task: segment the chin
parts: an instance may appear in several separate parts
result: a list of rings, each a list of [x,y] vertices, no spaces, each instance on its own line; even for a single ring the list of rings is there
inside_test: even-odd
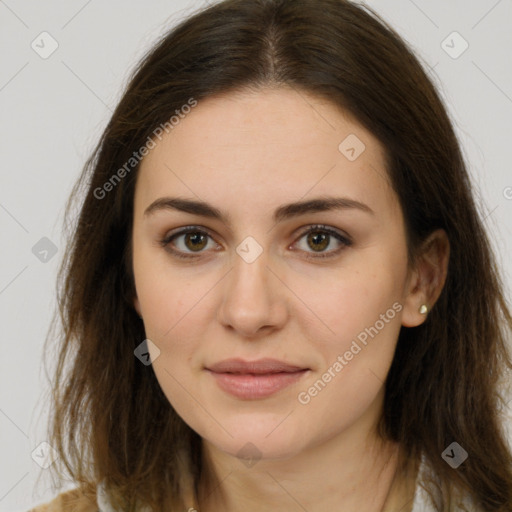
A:
[[[305,448],[307,440],[303,433],[308,431],[304,424],[297,425],[292,413],[287,419],[285,414],[252,413],[243,416],[238,413],[229,420],[226,415],[220,415],[224,420],[221,428],[217,423],[213,431],[210,423],[206,424],[193,422],[189,423],[190,427],[209,443],[219,450],[242,459],[285,459],[293,456]]]
[[[259,460],[263,460],[288,459],[298,454],[303,448],[302,444],[304,440],[299,438],[298,439],[288,436],[277,436],[271,439],[264,434],[259,437],[251,437],[241,436],[228,441],[224,438],[219,440],[215,439],[207,440],[218,449],[232,456],[239,458],[241,462],[249,467]]]

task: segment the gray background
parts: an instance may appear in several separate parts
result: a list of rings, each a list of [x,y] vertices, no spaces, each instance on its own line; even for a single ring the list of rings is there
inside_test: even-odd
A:
[[[0,74],[1,150],[0,223],[3,243],[0,255],[0,309],[2,316],[2,356],[0,360],[0,511],[22,512],[55,496],[45,471],[31,457],[45,439],[47,405],[43,401],[47,380],[42,364],[42,347],[55,303],[55,276],[64,245],[61,233],[64,205],[73,183],[107,122],[133,66],[153,42],[172,25],[204,5],[204,1],[173,0],[129,1],[69,0],[65,1],[0,0]],[[508,256],[512,247],[512,174],[510,168],[512,124],[512,70],[510,54],[512,47],[512,0],[413,0],[375,0],[367,3],[379,13],[412,45],[430,72],[448,106],[469,163],[486,224],[492,235],[510,298],[512,262]],[[59,45],[55,52],[45,58],[53,43],[49,36],[39,36],[46,30]],[[460,55],[466,40],[470,47]],[[456,31],[463,37],[449,35]]]

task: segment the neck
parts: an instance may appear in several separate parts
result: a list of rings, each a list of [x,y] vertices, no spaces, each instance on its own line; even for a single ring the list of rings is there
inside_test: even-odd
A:
[[[248,468],[237,458],[220,450],[203,440],[203,473],[199,485],[199,502],[197,508],[199,512],[234,511],[254,512],[264,510],[306,510],[310,512],[364,510],[368,512],[390,512],[398,510],[405,512],[412,510],[417,464],[412,471],[400,463],[400,448],[398,444],[380,440],[376,434],[363,438],[357,433],[344,432],[342,436],[336,436],[286,459],[261,459]]]

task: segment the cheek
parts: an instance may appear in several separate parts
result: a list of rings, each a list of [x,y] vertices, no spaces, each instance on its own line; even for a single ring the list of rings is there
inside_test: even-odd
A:
[[[159,349],[159,355],[153,362],[153,369],[163,391],[172,405],[186,411],[191,404],[183,390],[193,388],[192,379],[196,378],[199,367],[197,354],[201,354],[204,344],[208,343],[207,328],[214,314],[213,305],[211,300],[219,280],[218,275],[211,271],[202,273],[193,268],[173,268],[168,263],[156,264],[153,260],[141,258],[137,262],[134,258],[134,267],[137,294],[142,311],[146,338],[152,341]]]
[[[185,327],[191,327],[190,316],[200,313],[201,301],[208,288],[208,279],[195,276],[193,270],[176,268],[171,266],[164,255],[152,248],[139,247],[134,250],[133,265],[137,297],[142,311],[147,338],[154,339],[158,345],[165,345],[171,340],[176,338],[176,332]]]
[[[376,324],[379,331],[391,331],[387,327],[393,323],[395,333],[399,330],[402,295],[401,283],[404,276],[396,270],[402,268],[390,260],[388,264],[379,267],[374,263],[362,260],[355,266],[347,266],[335,273],[326,273],[315,276],[297,274],[293,292],[303,300],[305,315],[301,315],[304,330],[310,330],[312,340],[321,340],[320,347],[327,350],[348,350],[353,339]]]
[[[380,273],[353,273],[351,278],[331,280],[328,290],[321,301],[317,299],[311,307],[316,308],[322,320],[310,325],[309,338],[314,341],[316,351],[320,354],[323,365],[319,367],[308,383],[300,389],[297,399],[309,416],[319,419],[326,430],[338,431],[340,427],[347,427],[354,419],[362,415],[381,392],[392,361],[401,324],[401,300],[400,289],[390,277],[383,277]],[[318,325],[323,325],[324,336],[318,336]]]
[[[161,388],[172,406],[186,416],[193,413],[189,396],[184,390],[191,389],[191,371],[193,355],[200,346],[201,340],[200,332],[204,332],[204,322],[200,316],[205,314],[204,304],[201,300],[205,293],[204,289],[198,281],[185,278],[182,272],[176,271],[170,273],[168,269],[159,269],[150,265],[146,267],[141,266],[135,270],[137,294],[143,313],[144,325],[146,337],[158,347],[159,352],[157,358],[152,359],[152,367]]]

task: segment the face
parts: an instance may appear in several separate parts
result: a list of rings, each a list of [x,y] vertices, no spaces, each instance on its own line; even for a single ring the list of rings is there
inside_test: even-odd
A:
[[[411,276],[408,271],[404,221],[397,197],[388,182],[382,145],[367,130],[334,105],[302,92],[285,88],[207,98],[202,101],[147,154],[140,167],[135,193],[133,239],[133,267],[137,296],[134,305],[143,318],[156,376],[170,403],[187,424],[213,446],[234,456],[250,441],[265,458],[289,457],[357,427],[381,403],[385,378],[391,364],[399,330],[410,307]],[[210,206],[191,205],[190,200]]]

